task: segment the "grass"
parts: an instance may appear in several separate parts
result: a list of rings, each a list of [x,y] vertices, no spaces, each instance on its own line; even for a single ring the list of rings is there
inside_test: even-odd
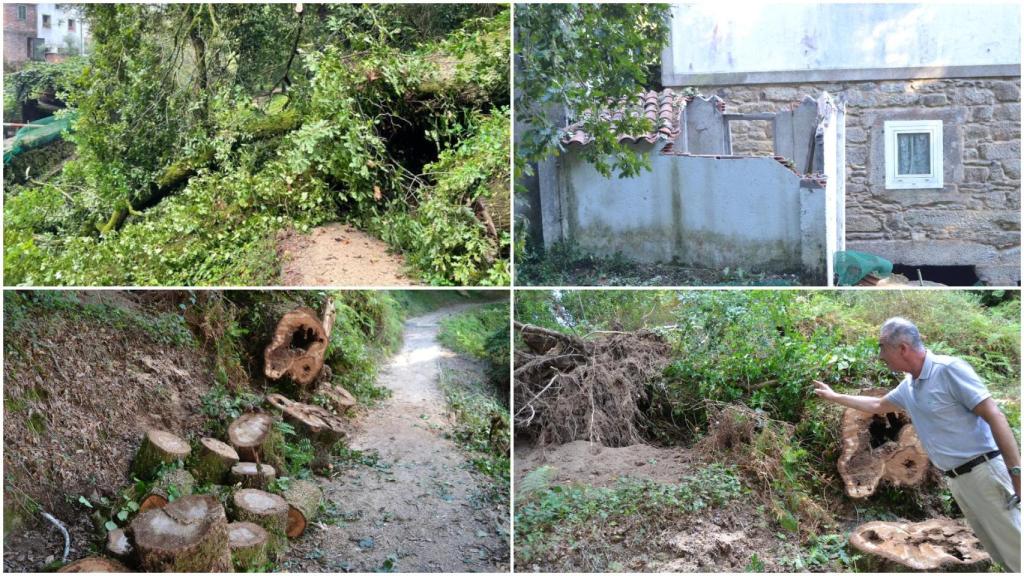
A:
[[[490,358],[487,348],[488,339],[497,331],[502,330],[508,333],[509,323],[509,306],[507,302],[502,302],[488,305],[460,314],[442,320],[439,339],[444,345],[453,350],[479,359],[486,360]]]
[[[511,465],[509,449],[510,445],[508,407],[502,404],[476,372],[449,367],[442,367],[439,381],[447,402],[448,410],[455,425],[449,436],[472,454],[471,461],[475,468],[497,481],[496,485],[504,488],[503,492],[507,493]]]

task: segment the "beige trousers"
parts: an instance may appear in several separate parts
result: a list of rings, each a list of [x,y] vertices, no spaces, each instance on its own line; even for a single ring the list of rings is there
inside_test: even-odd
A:
[[[1020,508],[1018,504],[1011,509],[1007,505],[1014,492],[1009,474],[1001,456],[974,467],[969,474],[946,479],[953,495],[986,552],[1007,571],[1017,573],[1021,572],[1021,551]]]

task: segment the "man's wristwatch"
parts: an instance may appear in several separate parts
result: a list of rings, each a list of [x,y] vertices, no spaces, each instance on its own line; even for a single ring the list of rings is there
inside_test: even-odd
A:
[[[1021,467],[1019,466],[1016,466],[1009,468],[1009,473],[1014,476],[1020,477],[1021,475]]]

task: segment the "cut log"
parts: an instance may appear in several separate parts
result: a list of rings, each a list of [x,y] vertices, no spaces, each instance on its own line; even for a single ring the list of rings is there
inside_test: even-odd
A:
[[[328,341],[323,325],[312,309],[301,307],[284,315],[277,324],[270,342],[264,350],[264,373],[269,380],[277,380],[286,378],[297,385],[303,392],[308,392],[307,388],[315,381],[322,368]]]
[[[231,557],[228,542],[227,520],[223,507],[217,499],[208,495],[193,495],[180,498],[161,509],[147,511],[138,515],[130,524],[130,532],[135,544],[143,570],[153,572],[222,572],[231,571]]]
[[[241,484],[243,488],[255,488],[263,490],[272,482],[276,479],[276,471],[273,466],[265,464],[259,464],[251,462],[240,462],[232,467],[230,475],[232,484]]]
[[[139,511],[144,512],[154,509],[160,509],[167,505],[170,500],[183,496],[191,495],[194,489],[195,481],[192,475],[184,469],[173,469],[168,471],[151,486],[150,491],[141,499]]]
[[[322,492],[315,482],[307,480],[294,480],[283,494],[290,507],[288,520],[287,533],[288,538],[296,538],[302,535],[319,510],[322,497]]]
[[[837,464],[839,472],[844,481],[846,493],[853,498],[864,498],[873,494],[883,480],[895,485],[910,486],[921,484],[926,477],[930,464],[927,456],[906,413],[900,412],[876,415],[849,408],[843,414],[841,429],[842,453]],[[888,390],[877,388],[861,391],[862,396],[882,397]]]
[[[342,386],[335,384],[327,384],[320,387],[318,392],[329,400],[334,409],[340,414],[344,414],[357,404],[355,397]]]
[[[135,550],[127,533],[122,527],[108,532],[107,536],[105,548],[108,554],[122,563],[136,565]]]
[[[187,441],[171,433],[160,430],[151,429],[147,431],[133,463],[133,470],[135,474],[144,479],[153,478],[161,465],[175,462],[179,460],[184,460],[189,456],[191,449]]]
[[[326,341],[330,343],[330,339],[336,314],[336,309],[333,297],[327,297],[325,301],[322,324]]]
[[[287,551],[287,530],[289,505],[282,497],[257,489],[243,489],[236,492],[233,497],[235,519],[244,522],[252,522],[265,529],[269,537],[267,549],[268,557],[272,560],[276,560]]]
[[[545,354],[560,345],[562,354],[581,354],[586,352],[586,344],[578,337],[560,333],[556,331],[529,324],[523,324],[517,321],[513,324],[527,346],[535,353],[541,355]]]
[[[328,447],[345,437],[343,420],[322,407],[293,401],[279,394],[271,394],[266,397],[269,404],[283,411],[284,421],[294,426],[298,433],[311,439],[314,443],[324,447]]]
[[[66,573],[124,573],[133,572],[129,568],[116,560],[100,557],[88,557],[76,561],[66,565],[57,570],[57,572]]]
[[[263,444],[267,441],[273,427],[274,416],[264,413],[248,413],[241,416],[229,425],[228,432],[229,441],[236,451],[241,461],[255,462],[263,456]]]
[[[203,438],[200,442],[197,455],[192,469],[193,475],[200,484],[220,483],[225,479],[228,472],[240,460],[237,451],[228,444],[212,438]]]
[[[970,568],[974,571],[981,571],[981,564],[989,561],[990,557],[970,528],[961,522],[945,518],[939,518],[916,523],[882,522],[870,522],[857,527],[850,535],[850,544],[862,552],[878,557],[884,562],[877,567],[880,572],[893,571],[894,566],[929,571]]]
[[[229,541],[233,563],[236,570],[241,571],[250,571],[261,568],[268,563],[267,548],[269,540],[269,535],[260,525],[250,522],[233,522],[228,525]]]

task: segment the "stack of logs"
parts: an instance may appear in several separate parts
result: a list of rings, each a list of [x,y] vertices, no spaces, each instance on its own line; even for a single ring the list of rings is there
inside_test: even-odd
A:
[[[290,480],[281,495],[268,492],[279,471],[266,461],[279,458],[281,435],[274,425],[281,418],[312,443],[320,457],[327,454],[332,446],[344,437],[343,419],[325,408],[292,400],[280,394],[269,394],[265,400],[274,411],[245,413],[228,425],[226,442],[213,438],[201,438],[194,454],[189,442],[167,431],[153,429],[146,432],[131,469],[137,477],[153,481],[139,504],[139,512],[126,527],[108,532],[106,549],[110,557],[88,557],[61,568],[61,572],[127,572],[131,567],[153,572],[216,572],[238,570],[261,570],[287,552],[288,540],[302,535],[318,510],[323,496],[315,481]],[[304,400],[317,392],[327,398],[339,414],[348,411],[356,402],[346,390],[329,382],[329,375],[325,376],[324,356],[334,320],[334,303],[328,298],[322,322],[309,308],[298,308],[282,316],[264,353],[266,378],[293,383]],[[197,486],[207,486],[206,494],[193,494]]]

